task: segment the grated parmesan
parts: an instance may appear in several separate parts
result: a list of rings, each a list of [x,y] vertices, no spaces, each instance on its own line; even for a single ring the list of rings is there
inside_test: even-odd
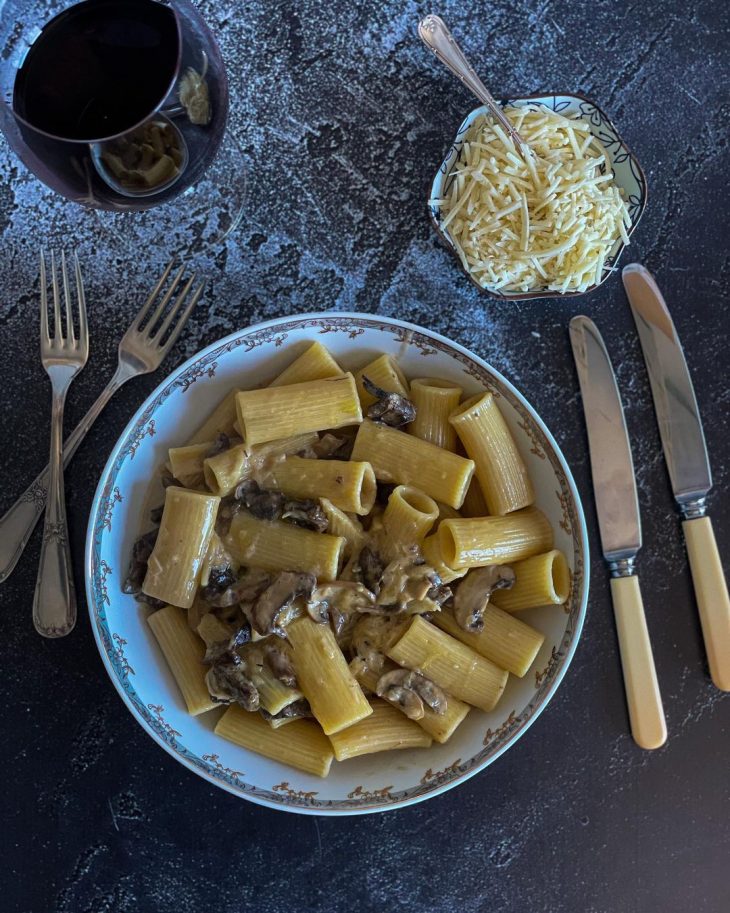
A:
[[[618,240],[627,245],[631,220],[604,151],[581,118],[561,115],[535,105],[505,108],[505,114],[515,125],[533,153],[523,162],[505,131],[488,116],[477,117],[465,135],[463,148],[445,199],[436,201],[443,217],[442,226],[451,239],[464,266],[479,285],[490,290],[511,293],[543,291],[584,291],[600,280],[607,259]]]

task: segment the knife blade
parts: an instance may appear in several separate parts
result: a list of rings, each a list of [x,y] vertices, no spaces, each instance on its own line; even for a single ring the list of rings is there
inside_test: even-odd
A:
[[[730,599],[710,519],[706,515],[706,497],[712,486],[712,478],[702,426],[693,386],[681,345],[670,314],[660,290],[651,273],[639,263],[626,265],[623,271],[623,281],[637,328],[650,382],[662,445],[673,491],[680,510],[711,677],[715,685],[722,690],[730,691]]]
[[[611,589],[632,735],[638,746],[647,749],[659,748],[666,741],[667,730],[635,564],[636,555],[641,547],[641,526],[631,450],[620,397],[612,365],[601,335],[593,322],[585,316],[576,316],[570,322],[569,331],[581,392],[588,436],[591,467],[602,549],[611,573]]]

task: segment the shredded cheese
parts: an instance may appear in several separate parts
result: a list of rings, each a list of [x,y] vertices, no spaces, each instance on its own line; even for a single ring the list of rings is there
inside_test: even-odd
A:
[[[628,245],[629,214],[601,145],[579,117],[566,117],[533,104],[519,108],[507,107],[504,113],[515,125],[532,151],[524,162],[504,130],[488,116],[479,117],[469,129],[445,199],[437,201],[443,217],[442,223],[468,273],[485,289],[510,293],[542,291],[584,291],[601,279],[606,261],[618,240]]]

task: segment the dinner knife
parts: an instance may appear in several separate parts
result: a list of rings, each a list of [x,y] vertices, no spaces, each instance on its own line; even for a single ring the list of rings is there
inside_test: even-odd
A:
[[[634,263],[623,268],[623,280],[636,324],[647,368],[666,462],[674,495],[679,507],[711,677],[717,688],[730,691],[730,600],[710,518],[706,514],[706,497],[713,484],[701,422],[693,387],[681,346],[672,320],[662,295],[652,275],[642,265]]]
[[[611,573],[611,590],[632,735],[636,743],[644,749],[657,749],[666,742],[667,730],[635,564],[636,555],[641,547],[641,527],[632,456],[621,401],[612,366],[603,340],[594,323],[586,316],[575,316],[570,323],[570,337],[580,385],[587,428],[594,492],[603,554]]]

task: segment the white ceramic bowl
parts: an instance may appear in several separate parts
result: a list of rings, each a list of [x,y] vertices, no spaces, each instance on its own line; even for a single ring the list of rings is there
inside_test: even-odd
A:
[[[533,103],[563,115],[576,115],[586,122],[604,149],[614,171],[616,185],[623,193],[631,220],[629,235],[635,230],[646,206],[647,196],[647,184],[645,175],[638,161],[628,148],[607,115],[592,100],[580,95],[554,94],[550,95],[534,95],[500,101],[500,105],[520,107]],[[444,199],[451,185],[454,166],[459,162],[466,132],[477,117],[489,111],[483,106],[470,112],[459,127],[456,136],[431,185],[428,208],[432,224],[445,246],[454,254],[457,264],[478,289],[493,297],[508,300],[525,300],[535,298],[564,298],[585,294],[599,287],[615,268],[625,245],[619,238],[605,262],[601,280],[582,292],[573,291],[567,292],[537,290],[526,292],[511,292],[493,291],[478,284],[464,268],[447,228],[442,227],[444,218],[440,205],[431,201]]]
[[[143,729],[182,764],[230,792],[269,807],[314,814],[357,814],[404,806],[443,792],[486,767],[515,742],[537,718],[560,684],[576,648],[585,616],[588,587],[588,550],[583,513],[572,476],[554,440],[526,400],[501,375],[473,353],[439,335],[400,321],[371,315],[331,313],[278,319],[242,330],[208,347],[174,371],[151,395],[133,417],[112,452],[100,480],[92,506],[86,545],[87,596],[92,625],[103,661],[116,688]],[[189,715],[144,618],[150,611],[120,590],[134,540],[140,529],[149,484],[170,446],[184,442],[230,388],[266,384],[313,339],[320,339],[347,369],[359,367],[378,352],[396,356],[407,376],[441,376],[460,382],[468,395],[485,387],[495,393],[529,469],[537,494],[537,504],[551,519],[558,547],[566,553],[572,574],[572,592],[566,607],[547,607],[524,613],[523,617],[547,636],[533,668],[523,680],[511,676],[498,708],[488,715],[473,709],[449,743],[426,749],[383,753],[334,764],[329,778],[321,779],[253,754],[213,734],[219,710],[194,718]]]

